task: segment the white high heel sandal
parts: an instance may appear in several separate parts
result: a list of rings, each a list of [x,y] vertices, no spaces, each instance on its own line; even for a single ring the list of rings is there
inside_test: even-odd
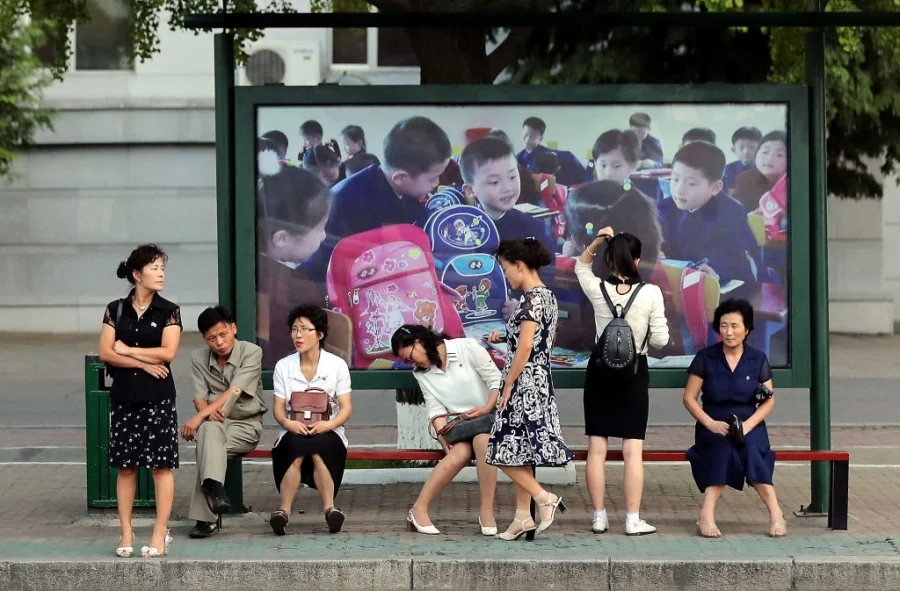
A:
[[[431,535],[437,535],[441,533],[433,524],[425,526],[420,526],[416,521],[411,510],[410,510],[407,517],[407,523],[406,525],[407,531],[413,531],[424,534]]]
[[[487,527],[483,525],[480,516],[479,517],[478,521],[480,527],[481,535],[486,536],[490,536],[492,537],[498,535],[498,529],[496,525],[491,527]]]

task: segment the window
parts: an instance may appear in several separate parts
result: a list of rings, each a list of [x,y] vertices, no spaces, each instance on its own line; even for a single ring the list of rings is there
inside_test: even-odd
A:
[[[129,0],[86,0],[89,21],[77,23],[75,33],[75,69],[83,71],[112,71],[133,69],[128,59],[132,48],[132,40],[129,20],[130,12]]]
[[[418,67],[419,63],[404,29],[395,28],[381,29],[345,28],[343,29],[333,29],[331,38],[332,64],[395,68],[400,67]],[[333,12],[352,12],[361,10],[357,2],[350,0],[333,0],[332,5]]]

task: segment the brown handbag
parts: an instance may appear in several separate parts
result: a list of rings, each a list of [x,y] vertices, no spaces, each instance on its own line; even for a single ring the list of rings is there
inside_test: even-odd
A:
[[[300,422],[309,427],[320,421],[329,420],[330,411],[330,403],[328,393],[319,388],[310,388],[302,392],[292,392],[290,400],[290,409],[293,420]]]

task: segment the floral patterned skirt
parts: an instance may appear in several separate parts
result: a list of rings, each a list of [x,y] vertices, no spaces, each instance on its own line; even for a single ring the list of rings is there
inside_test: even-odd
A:
[[[135,468],[140,467],[152,469],[167,468],[174,469],[179,467],[178,432],[178,423],[175,402],[175,398],[156,402],[111,403],[109,454],[110,466],[118,468]]]

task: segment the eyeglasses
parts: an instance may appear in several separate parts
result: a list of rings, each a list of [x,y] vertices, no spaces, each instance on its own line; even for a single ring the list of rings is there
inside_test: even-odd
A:
[[[403,360],[407,365],[411,365],[412,363],[412,356],[415,350],[415,347],[417,343],[418,345],[418,341],[416,341],[411,348],[410,351],[409,355]]]
[[[312,333],[317,331],[314,327],[292,327],[290,332],[293,337],[302,333]]]

